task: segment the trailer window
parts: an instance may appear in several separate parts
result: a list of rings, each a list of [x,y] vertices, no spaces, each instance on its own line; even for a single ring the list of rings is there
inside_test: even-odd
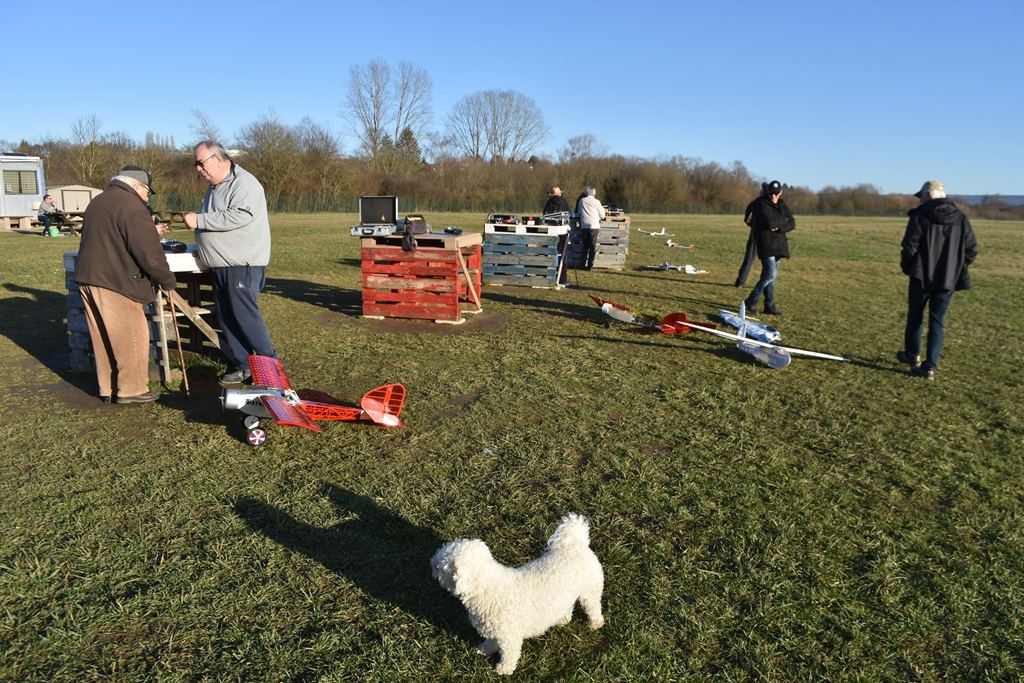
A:
[[[4,170],[3,175],[4,190],[7,195],[17,194],[28,194],[33,195],[39,193],[37,178],[35,171],[24,171]]]

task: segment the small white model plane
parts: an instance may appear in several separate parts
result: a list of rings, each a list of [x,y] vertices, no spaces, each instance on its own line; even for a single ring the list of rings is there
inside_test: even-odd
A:
[[[774,369],[781,369],[787,367],[792,359],[791,355],[796,355],[849,362],[849,358],[795,348],[778,346],[746,337],[746,324],[739,330],[739,334],[733,334],[716,329],[715,325],[697,323],[688,319],[685,313],[677,312],[664,317],[660,322],[651,316],[639,314],[626,307],[597,297],[591,296],[605,314],[618,321],[652,328],[666,334],[680,334],[695,329],[735,341],[739,350]]]
[[[672,248],[687,249],[692,250],[696,248],[696,243],[683,244],[675,242],[669,238],[666,242],[666,245]]]
[[[638,232],[644,233],[655,237],[659,237],[666,236],[671,237],[676,235],[670,234],[666,232],[666,228],[662,227],[661,230],[656,232],[652,231],[646,231],[642,229],[638,228]]]
[[[652,266],[645,266],[644,269],[649,270],[666,271],[671,270],[683,272],[690,274],[706,274],[710,272],[705,269],[698,269],[690,264],[682,265],[673,264],[666,261],[661,264]]]

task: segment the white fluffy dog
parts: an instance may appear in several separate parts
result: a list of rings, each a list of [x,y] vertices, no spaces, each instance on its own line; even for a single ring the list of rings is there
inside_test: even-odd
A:
[[[458,539],[445,543],[431,559],[432,574],[442,586],[456,596],[466,608],[471,622],[484,640],[478,648],[482,654],[489,655],[500,652],[500,661],[495,670],[500,674],[511,674],[517,666],[523,640],[541,635],[553,625],[569,623],[575,604],[579,600],[593,630],[605,624],[601,611],[603,572],[600,562],[589,546],[589,526],[586,519],[576,514],[567,514],[548,541],[547,550],[542,556],[518,568],[509,567],[494,561],[486,544],[481,540]]]

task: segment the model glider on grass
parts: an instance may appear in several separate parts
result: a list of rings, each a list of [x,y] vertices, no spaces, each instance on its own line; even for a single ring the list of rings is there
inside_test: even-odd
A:
[[[670,239],[666,241],[666,245],[672,248],[684,249],[691,250],[696,249],[696,243],[683,244],[675,242]]]
[[[227,388],[222,391],[221,400],[224,409],[241,411],[244,415],[243,425],[246,430],[248,443],[253,446],[265,444],[267,433],[260,425],[260,418],[272,418],[278,425],[291,425],[318,432],[323,431],[314,421],[368,421],[386,427],[404,427],[399,417],[406,395],[406,388],[400,384],[389,384],[377,387],[364,394],[358,406],[345,406],[330,396],[321,392],[311,392],[318,400],[303,398],[294,390],[279,360],[265,356],[251,355],[249,361],[252,377],[252,386],[237,389]]]
[[[745,328],[747,337],[766,343],[776,343],[781,337],[781,333],[774,327],[761,323],[756,318],[750,318],[745,315],[745,303],[741,301],[738,314],[724,309],[718,311],[718,317],[727,324],[739,330]]]
[[[693,275],[702,274],[707,274],[709,271],[705,269],[699,269],[689,264],[683,265],[672,264],[666,261],[660,264],[651,266],[645,266],[644,269],[648,270],[667,271],[671,270],[683,272]]]
[[[638,228],[638,232],[644,233],[655,237],[665,237],[663,236],[671,237],[676,235],[665,232],[666,228],[662,227],[661,230],[656,232],[652,231],[646,231],[642,229]]]
[[[670,314],[659,320],[656,316],[637,313],[627,307],[597,297],[591,296],[605,314],[616,321],[652,328],[666,334],[677,334],[698,330],[735,341],[739,350],[774,369],[782,369],[789,365],[793,355],[797,355],[848,362],[848,358],[795,348],[778,346],[746,337],[746,324],[739,331],[739,335],[718,330],[714,324],[693,322],[685,313],[678,312]]]

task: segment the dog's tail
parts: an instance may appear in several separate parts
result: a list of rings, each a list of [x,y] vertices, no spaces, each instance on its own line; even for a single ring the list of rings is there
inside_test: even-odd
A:
[[[580,549],[589,547],[589,524],[586,518],[574,513],[568,513],[561,521],[558,527],[548,541],[548,547],[558,550]]]

